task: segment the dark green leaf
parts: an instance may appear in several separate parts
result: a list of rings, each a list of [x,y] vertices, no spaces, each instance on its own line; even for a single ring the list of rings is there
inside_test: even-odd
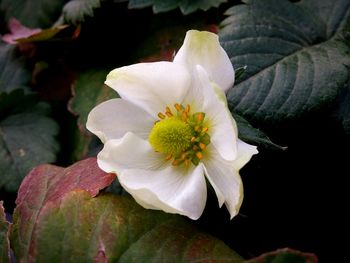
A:
[[[10,0],[2,0],[1,3],[0,8],[5,14],[6,21],[13,17],[17,18],[23,25],[30,27],[37,27],[46,28],[51,26],[58,18],[61,12],[62,7],[67,0]]]
[[[302,252],[286,248],[287,249],[280,249],[273,252],[266,253],[260,256],[250,260],[246,261],[243,262],[246,263],[316,263],[318,262],[317,258],[314,254]]]
[[[90,70],[80,73],[76,82],[73,87],[74,91],[74,96],[70,102],[70,111],[79,116],[78,123],[79,127],[84,131],[86,130],[85,126],[89,112],[97,105],[104,101],[117,97],[117,93],[112,89],[104,85],[106,77],[110,70]]]
[[[24,59],[16,54],[17,51],[15,46],[6,44],[0,43],[0,92],[9,92],[15,89],[22,88],[26,89],[25,85],[28,83],[31,77],[31,74],[27,68]]]
[[[349,19],[350,2],[346,0],[326,1],[304,0],[296,3],[286,0],[245,0],[246,4],[235,6],[227,11],[229,17],[222,22],[223,27],[220,33],[221,43],[228,54],[235,68],[247,65],[247,70],[235,87],[228,92],[228,99],[233,106],[233,110],[251,120],[258,121],[281,122],[297,118],[305,114],[330,105],[350,78],[346,65],[350,64],[349,54],[350,48],[343,42],[344,36],[343,29]]]
[[[141,8],[149,6],[153,6],[153,13],[157,13],[169,11],[175,9],[179,7],[184,15],[192,13],[200,9],[206,11],[212,7],[218,7],[221,3],[228,2],[225,0],[170,0],[129,0],[129,8]]]
[[[10,251],[8,234],[9,228],[9,224],[6,219],[4,210],[3,203],[4,202],[0,201],[0,262],[10,262],[9,257],[9,249]]]
[[[267,135],[260,130],[255,128],[245,119],[239,115],[237,114],[233,114],[233,116],[237,124],[239,134],[238,135],[240,139],[246,142],[251,144],[268,148],[276,149],[280,150],[284,150],[287,148],[276,144],[271,141],[267,136]]]
[[[97,195],[99,190],[111,183],[115,176],[105,173],[98,168],[95,158],[90,158],[65,169],[50,165],[44,165],[36,168],[27,176],[19,191],[11,236],[11,241],[15,254],[20,262],[26,262],[28,258],[38,262],[165,262],[242,262],[241,257],[231,250],[222,242],[206,234],[200,232],[184,220],[182,217],[145,209],[136,204],[132,198],[106,194]]]
[[[236,68],[235,71],[235,81],[237,82],[241,81],[240,80],[243,76],[247,68],[247,66],[241,66],[243,67]]]
[[[42,163],[51,162],[55,161],[58,147],[55,137],[58,132],[58,126],[54,121],[46,116],[49,112],[49,105],[37,102],[32,95],[24,95],[23,90],[16,90],[9,94],[0,93],[0,98],[1,111],[0,120],[0,188],[4,187],[9,191],[16,191],[25,175],[34,167]]]
[[[63,9],[63,16],[65,21],[71,24],[78,24],[84,21],[85,17],[88,16],[93,16],[94,9],[100,7],[100,4],[101,0],[72,0],[66,4]]]
[[[117,93],[112,89],[104,85],[104,82],[109,71],[110,70],[88,70],[80,73],[76,82],[73,87],[74,91],[74,96],[71,100],[69,104],[69,109],[73,114],[78,115],[78,124],[79,130],[75,134],[75,150],[73,154],[73,160],[79,160],[85,157],[88,151],[88,148],[91,141],[91,135],[86,129],[85,124],[86,126],[87,117],[89,113],[95,106],[104,101],[117,97]]]

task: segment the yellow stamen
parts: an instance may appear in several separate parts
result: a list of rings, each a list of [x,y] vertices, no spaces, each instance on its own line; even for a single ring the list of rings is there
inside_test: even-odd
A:
[[[202,130],[203,133],[206,133],[208,131],[208,127],[203,127]]]
[[[166,107],[166,112],[170,112],[171,114],[171,110],[167,105]]]
[[[164,113],[169,117],[169,118],[174,116],[173,115],[172,113],[167,111],[167,112]]]
[[[207,147],[206,146],[204,143],[199,143],[199,147],[203,150]]]
[[[166,156],[165,159],[167,161],[171,159],[172,157],[172,155],[170,154]]]
[[[183,113],[182,111],[181,117],[183,121],[186,121],[188,118],[187,112],[185,110]]]
[[[187,104],[185,111],[187,114],[190,112],[190,106],[191,105]]]
[[[182,105],[181,105],[177,103],[174,105],[174,106],[178,112],[181,112],[183,109]]]
[[[200,122],[203,121],[204,117],[204,114],[201,112],[199,112],[197,116],[197,120]]]
[[[196,139],[196,137],[192,137],[191,140],[192,144]]]
[[[173,166],[177,166],[179,164],[178,160],[174,159],[172,163]]]
[[[160,112],[159,111],[158,116],[160,119],[165,119],[166,116],[162,113]]]
[[[190,164],[190,163],[189,159],[185,159],[185,161],[184,161],[186,166],[189,166]]]
[[[200,128],[201,127],[197,125],[194,127],[194,131],[198,132]]]
[[[196,152],[196,155],[198,159],[202,159],[203,158],[203,154],[200,152]]]

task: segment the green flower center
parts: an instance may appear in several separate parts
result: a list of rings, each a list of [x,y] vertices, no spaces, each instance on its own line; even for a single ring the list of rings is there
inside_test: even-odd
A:
[[[177,165],[184,163],[187,167],[191,162],[196,166],[203,157],[203,153],[210,142],[210,137],[207,132],[209,128],[205,126],[205,114],[202,112],[198,112],[191,114],[190,109],[190,105],[187,105],[186,108],[179,104],[175,104],[174,109],[175,115],[167,105],[165,113],[157,113],[160,120],[156,122],[149,136],[149,141],[154,151],[166,154],[166,160],[170,160],[173,159],[172,164]]]
[[[192,130],[190,126],[186,123],[176,117],[172,117],[158,122],[154,125],[149,137],[149,141],[155,151],[176,156],[178,155],[191,146]]]

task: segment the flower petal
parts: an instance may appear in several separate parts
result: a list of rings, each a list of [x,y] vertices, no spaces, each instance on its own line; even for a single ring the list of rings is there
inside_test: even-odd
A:
[[[167,166],[160,170],[153,171],[149,170],[134,169],[130,170],[124,170],[118,177],[120,182],[124,189],[132,195],[138,203],[146,208],[158,209],[166,212],[184,215],[195,220],[201,216],[205,206],[207,193],[206,192],[206,185],[203,173],[203,167],[200,163],[200,165],[186,169],[183,167]]]
[[[120,139],[109,140],[104,144],[104,148],[99,153],[97,157],[97,161],[100,168],[104,171],[108,173],[116,173],[118,174],[122,172],[126,169],[144,169],[153,170],[158,169],[164,165],[164,159],[163,155],[155,152],[151,147],[147,141],[140,138],[132,133],[128,132]]]
[[[89,113],[86,125],[87,129],[99,137],[103,143],[108,140],[122,138],[127,132],[131,132],[144,139],[147,139],[156,119],[142,109],[125,100],[119,99],[112,99],[98,105]]]
[[[237,140],[238,152],[237,157],[234,162],[234,167],[237,171],[241,169],[245,164],[249,162],[249,161],[253,155],[258,154],[258,151],[256,146],[248,144],[243,141],[239,139]]]
[[[189,30],[186,35],[183,45],[179,50],[174,59],[174,63],[182,64],[188,67],[192,72],[197,64],[202,66],[208,73],[210,80],[216,82],[225,92],[234,85],[235,73],[232,64],[226,52],[220,45],[219,40],[217,35],[206,31]]]
[[[218,198],[220,208],[224,202],[232,218],[238,213],[243,200],[243,185],[239,174],[239,170],[244,164],[248,162],[252,155],[257,153],[256,147],[247,144],[239,140],[238,143],[238,159],[235,161],[227,161],[221,158],[213,146],[208,148],[209,154],[203,162],[206,175],[208,179],[215,191]]]
[[[198,109],[195,109],[206,113],[206,118],[208,122],[209,133],[211,137],[211,143],[225,160],[233,160],[236,158],[237,150],[237,130],[236,123],[228,109],[227,105],[223,101],[222,95],[210,82],[205,70],[200,65],[196,65],[196,70],[193,75],[194,79],[190,90],[186,98],[189,101],[197,101],[196,105]],[[197,104],[199,100],[202,104]]]
[[[122,98],[142,108],[156,118],[158,112],[163,112],[166,106],[170,106],[177,102],[181,102],[186,94],[190,84],[191,79],[188,71],[184,66],[170,62],[154,62],[152,63],[140,63],[115,69],[109,73],[105,82],[109,86],[118,92],[121,97]]]

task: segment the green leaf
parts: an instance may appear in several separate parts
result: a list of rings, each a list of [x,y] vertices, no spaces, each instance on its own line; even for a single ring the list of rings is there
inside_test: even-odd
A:
[[[5,211],[3,206],[3,202],[1,200],[0,203],[0,262],[10,262],[9,255],[9,250],[10,250],[8,234],[9,228],[9,224],[6,219],[5,215]]]
[[[61,12],[62,7],[67,0],[33,0],[29,1],[25,0],[2,0],[0,6],[0,10],[4,12],[6,21],[13,17],[17,18],[23,25],[30,27],[37,27],[46,28],[51,26],[58,18]]]
[[[228,2],[225,0],[129,0],[129,8],[143,8],[149,6],[153,6],[153,12],[155,13],[166,12],[180,7],[182,13],[185,15],[192,13],[200,9],[201,10],[206,11],[212,7],[218,7],[221,3]]]
[[[0,43],[0,92],[9,92],[15,89],[20,88],[27,89],[25,86],[29,81],[31,77],[31,73],[29,71],[26,67],[26,64],[24,58],[17,55],[17,51],[15,46],[6,44]]]
[[[75,144],[76,142],[75,151],[73,154],[73,160],[79,160],[86,156],[88,151],[88,147],[91,141],[91,134],[87,131],[85,126],[89,112],[97,105],[104,101],[117,97],[117,93],[112,89],[104,85],[106,77],[110,70],[105,70],[98,69],[94,70],[88,70],[80,73],[74,85],[73,84],[74,95],[69,104],[69,110],[74,114],[78,116],[78,121],[77,119],[79,130],[81,132],[75,132]]]
[[[8,94],[4,93],[0,93],[0,107],[1,111],[0,118],[0,188],[3,187],[10,191],[16,191],[25,175],[34,167],[42,163],[51,162],[55,161],[58,149],[58,145],[55,138],[58,132],[58,126],[53,120],[47,117],[49,110],[49,105],[42,103],[38,103],[32,95],[25,95],[23,90],[16,90]]]
[[[278,150],[284,150],[287,148],[276,144],[271,141],[265,133],[260,130],[255,128],[245,119],[241,116],[237,114],[233,114],[233,116],[237,124],[238,130],[238,135],[240,139],[250,144]]]
[[[35,235],[34,230],[41,225],[36,223],[41,213],[47,204],[48,207],[52,204],[58,205],[62,198],[69,192],[79,189],[86,191],[93,197],[97,195],[101,189],[109,185],[114,180],[115,175],[111,174],[107,174],[100,170],[97,166],[95,158],[90,158],[75,164],[65,169],[57,166],[47,164],[36,167],[25,177],[18,192],[14,214],[14,225],[10,236],[12,247],[15,253],[17,260],[26,262],[25,258],[28,259],[33,252],[33,242]],[[60,240],[63,236],[57,236]]]
[[[19,191],[11,236],[11,243],[18,261],[26,262],[29,258],[37,262],[165,262],[198,262],[202,261],[219,262],[242,262],[241,257],[231,250],[222,242],[204,233],[200,232],[188,223],[182,217],[164,213],[159,211],[147,210],[137,205],[133,199],[109,194],[101,194],[96,196],[99,190],[109,184],[114,177],[99,170],[95,158],[90,158],[65,169],[54,166],[44,165],[33,170],[25,179]]]
[[[94,9],[100,7],[101,1],[102,0],[72,0],[66,4],[65,5],[63,9],[63,16],[65,21],[69,23],[75,25],[85,21],[84,20],[86,16],[93,16]]]
[[[227,12],[229,16],[222,24],[223,28],[220,33],[221,43],[228,54],[235,68],[247,65],[247,70],[240,80],[228,93],[228,99],[233,107],[233,111],[242,115],[253,121],[278,123],[298,118],[306,114],[328,106],[332,103],[349,79],[349,72],[347,67],[350,63],[349,53],[350,49],[343,41],[345,37],[344,29],[349,21],[350,2],[346,0],[338,0],[330,2],[310,0],[306,0],[296,3],[286,0],[245,0],[245,4],[232,7]]]
[[[250,260],[244,261],[244,263],[316,263],[318,262],[317,258],[314,254],[301,252],[293,249],[286,248],[284,249],[280,249],[273,252],[266,253],[258,257],[254,258]]]

